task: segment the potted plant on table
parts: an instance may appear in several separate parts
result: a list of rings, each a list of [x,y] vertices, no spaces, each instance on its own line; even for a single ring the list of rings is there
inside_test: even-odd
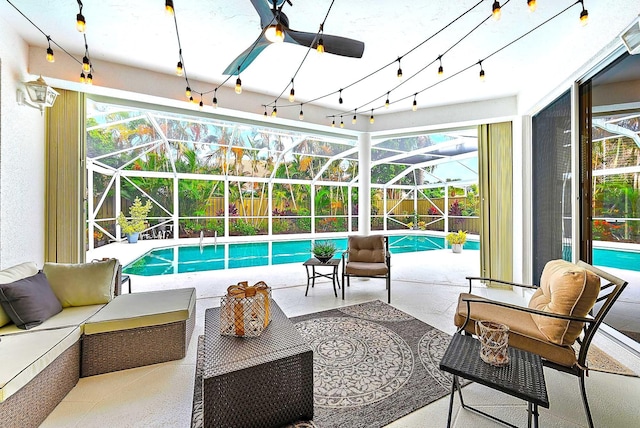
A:
[[[334,243],[329,241],[318,241],[313,244],[312,250],[313,256],[323,263],[327,263],[334,255],[336,251],[336,247]]]
[[[446,235],[446,239],[448,243],[451,247],[454,253],[461,253],[463,245],[466,241],[467,237],[467,232],[460,230],[457,232],[451,232]]]
[[[140,232],[144,231],[146,227],[145,224],[148,214],[152,207],[151,203],[148,199],[144,205],[143,205],[139,197],[136,197],[133,204],[129,209],[130,217],[128,218],[121,212],[117,218],[117,222],[120,226],[122,231],[127,237],[128,243],[136,243]]]

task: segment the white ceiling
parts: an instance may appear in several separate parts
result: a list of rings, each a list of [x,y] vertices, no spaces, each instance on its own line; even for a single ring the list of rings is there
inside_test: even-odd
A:
[[[368,112],[375,107],[377,114],[410,109],[415,92],[419,108],[514,95],[524,90],[537,91],[543,96],[611,43],[640,12],[639,0],[583,0],[590,17],[589,25],[582,27],[579,21],[581,6],[572,0],[539,0],[537,10],[530,13],[524,0],[503,1],[502,18],[481,23],[490,13],[493,0],[419,0],[335,0],[324,26],[325,33],[361,40],[366,44],[362,59],[348,58],[311,51],[295,79],[296,103],[312,100],[336,113]],[[85,0],[83,12],[87,22],[87,41],[92,60],[124,64],[174,75],[178,56],[178,45],[173,18],[165,16],[163,0],[112,0],[100,2]],[[221,73],[232,60],[255,41],[261,31],[259,18],[250,0],[207,1],[197,0],[174,0],[185,68],[190,79],[208,83],[191,89],[201,92],[211,91],[227,77]],[[308,50],[302,46],[285,43],[268,46],[241,75],[244,90],[267,94],[275,98],[283,92],[277,106],[287,107],[288,85]],[[84,40],[74,27],[78,6],[75,0],[12,0],[13,4],[56,42],[80,60],[84,52]],[[316,33],[333,0],[291,0],[294,6],[284,5],[292,29]],[[0,17],[33,46],[46,47],[46,37],[36,29],[6,1],[0,1]],[[477,7],[410,54],[402,58],[403,80],[396,78],[397,62],[353,87],[346,87],[402,56],[478,3]],[[568,11],[508,47],[504,47],[567,7]],[[485,83],[479,82],[477,61],[496,52],[482,64],[487,76]],[[443,57],[444,79],[437,75],[437,57],[447,51]],[[388,110],[382,108],[388,90],[393,106]],[[339,105],[337,93],[320,99],[343,88],[344,104]],[[93,73],[96,85],[100,85],[100,70],[97,66]],[[185,87],[184,79],[175,76],[176,87]],[[261,106],[247,106],[247,111],[256,112]],[[453,48],[459,41],[477,25],[477,29]],[[52,46],[57,56],[65,55],[58,47]],[[226,85],[235,83],[235,75]]]

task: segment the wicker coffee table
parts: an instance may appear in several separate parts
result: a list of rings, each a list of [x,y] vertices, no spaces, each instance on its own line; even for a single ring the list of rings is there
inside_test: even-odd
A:
[[[450,399],[447,427],[450,427],[454,394],[457,388],[462,407],[509,426],[516,428],[518,427],[489,414],[465,404],[462,397],[458,376],[465,378],[524,400],[528,402],[528,426],[538,427],[538,405],[549,408],[549,404],[541,359],[538,355],[512,347],[507,348],[510,360],[509,364],[503,367],[495,367],[482,361],[479,355],[480,342],[472,337],[455,333],[440,363],[440,369],[454,375]]]
[[[270,306],[271,323],[259,337],[247,338],[220,335],[220,308],[207,309],[205,315],[205,329],[203,379],[203,418],[205,427],[277,427],[300,420],[311,420],[313,416],[313,353],[293,324],[272,299]]]

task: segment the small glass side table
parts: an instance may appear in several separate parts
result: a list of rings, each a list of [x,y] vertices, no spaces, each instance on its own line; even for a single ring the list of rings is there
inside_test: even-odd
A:
[[[338,274],[338,269],[342,259],[333,258],[324,263],[313,257],[302,263],[305,267],[307,275],[307,288],[306,286],[305,297],[308,293],[309,285],[313,288],[315,284],[315,279],[318,278],[324,277],[332,280],[335,297],[338,297],[336,289],[336,283],[339,289],[340,285]],[[324,273],[316,272],[316,267],[331,267],[332,269],[331,273]],[[309,271],[309,267],[311,267],[311,272]]]

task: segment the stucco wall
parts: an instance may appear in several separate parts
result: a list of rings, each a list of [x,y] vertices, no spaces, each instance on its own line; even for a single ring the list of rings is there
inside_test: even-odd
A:
[[[30,81],[33,77],[26,74],[28,67],[28,45],[14,33],[0,17],[0,258],[0,268],[3,269],[25,261],[34,261],[41,267],[44,257],[44,118],[38,110],[18,105],[16,101],[16,91],[23,81]]]

